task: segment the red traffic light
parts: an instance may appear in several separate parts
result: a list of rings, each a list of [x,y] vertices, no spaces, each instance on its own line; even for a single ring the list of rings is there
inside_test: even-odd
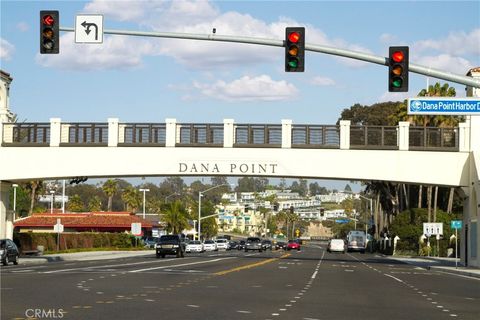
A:
[[[51,16],[53,15],[47,14],[42,17],[43,24],[50,26],[51,26],[55,23],[55,19]]]
[[[288,40],[293,43],[297,43],[300,39],[301,36],[300,35],[298,32],[292,32],[288,34]]]
[[[396,51],[392,54],[392,58],[395,62],[399,63],[397,62],[402,62],[404,59],[404,52],[402,51]]]

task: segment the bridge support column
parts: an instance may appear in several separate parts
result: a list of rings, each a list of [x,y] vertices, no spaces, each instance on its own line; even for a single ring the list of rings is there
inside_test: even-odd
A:
[[[11,187],[11,184],[0,180],[0,238],[6,238],[13,239],[13,211],[8,209],[9,207],[9,199]]]
[[[58,147],[60,146],[61,136],[61,119],[59,118],[50,118],[50,147]]]
[[[165,120],[166,124],[166,147],[175,147],[176,141],[176,119],[170,118],[168,118]]]
[[[350,127],[351,121],[349,120],[341,120],[340,123],[340,149],[345,150],[351,149],[350,148]]]
[[[291,142],[292,124],[292,120],[284,119],[286,120],[282,120],[282,148],[291,148]]]
[[[410,122],[406,121],[401,121],[403,122],[399,122],[398,142],[398,146],[400,151],[408,151],[409,149],[409,128]]]
[[[108,147],[117,147],[119,142],[119,119],[117,118],[108,118]]]
[[[232,148],[234,143],[234,120],[232,119],[225,119],[223,120],[224,128],[224,143],[223,147],[226,148]]]

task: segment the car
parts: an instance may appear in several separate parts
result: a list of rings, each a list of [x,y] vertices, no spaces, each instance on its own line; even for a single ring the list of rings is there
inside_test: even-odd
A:
[[[265,239],[261,241],[262,246],[263,250],[272,250],[272,242],[269,240]]]
[[[340,252],[345,253],[345,241],[342,239],[330,239],[327,246],[327,252]]]
[[[229,241],[229,248],[226,250],[231,250],[238,249],[239,243],[236,241]]]
[[[189,253],[192,252],[205,252],[204,247],[202,242],[198,240],[193,240],[195,241],[190,241],[186,246],[185,252]]]
[[[240,240],[237,247],[238,250],[244,250],[245,248],[246,241],[244,240]]]
[[[300,251],[301,247],[299,242],[295,240],[289,240],[287,244],[287,250],[289,250],[296,249],[296,250]]]
[[[247,252],[250,250],[257,250],[260,252],[264,251],[263,250],[263,247],[261,241],[261,239],[257,237],[248,237],[245,246],[245,252]]]
[[[0,242],[0,252],[1,262],[4,266],[8,265],[9,262],[13,262],[14,265],[18,265],[19,257],[19,252],[18,248],[14,242],[12,240],[8,239],[1,239]]]
[[[229,244],[228,240],[226,239],[221,238],[216,240],[217,248],[219,250],[228,250]]]
[[[283,249],[281,250],[286,250],[287,246],[287,243],[282,241],[278,241],[280,242],[276,242],[275,247],[276,250]]]
[[[218,251],[217,245],[215,241],[211,240],[205,240],[203,244],[205,252],[206,251]]]
[[[147,237],[143,240],[145,248],[149,248],[154,249],[159,239],[158,237]]]
[[[159,240],[156,245],[156,257],[158,258],[160,257],[165,258],[166,255],[176,255],[176,257],[184,257],[185,248],[186,246],[179,235],[164,235],[159,238]]]

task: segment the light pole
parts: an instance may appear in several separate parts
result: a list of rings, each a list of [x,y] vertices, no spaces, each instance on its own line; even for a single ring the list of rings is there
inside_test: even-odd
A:
[[[167,199],[171,197],[171,196],[178,195],[180,194],[176,192],[175,192],[171,194],[166,196],[164,200],[165,203],[167,203]]]
[[[147,189],[139,189],[139,191],[143,192],[143,219],[145,219],[145,204],[146,196],[146,192],[148,192],[151,190]]]
[[[12,184],[12,186],[14,189],[13,206],[13,221],[15,221],[16,215],[16,189],[17,191],[18,184]]]
[[[231,186],[231,184],[222,184],[220,185],[214,186],[203,191],[199,191],[198,202],[198,227],[197,240],[200,240],[201,238],[201,231],[200,233],[201,227],[201,199],[204,193],[205,193],[216,188],[224,186]]]
[[[50,190],[51,198],[51,208],[50,213],[53,214],[54,197],[55,192],[54,190]]]

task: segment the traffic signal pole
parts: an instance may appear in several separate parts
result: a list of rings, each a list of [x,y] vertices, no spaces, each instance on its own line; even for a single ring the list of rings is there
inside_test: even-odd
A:
[[[249,37],[232,36],[215,34],[199,34],[179,33],[161,32],[133,31],[108,29],[103,31],[104,34],[119,35],[148,37],[169,38],[182,39],[225,42],[242,43],[281,47],[285,47],[285,40],[268,39]],[[309,51],[322,53],[354,59],[385,66],[389,66],[388,58],[350,50],[320,45],[311,45],[305,44],[305,50]],[[470,77],[443,71],[411,63],[409,63],[408,71],[423,75],[470,86],[480,89],[480,80],[476,80]],[[60,31],[69,32],[75,32],[74,28],[60,27]]]

